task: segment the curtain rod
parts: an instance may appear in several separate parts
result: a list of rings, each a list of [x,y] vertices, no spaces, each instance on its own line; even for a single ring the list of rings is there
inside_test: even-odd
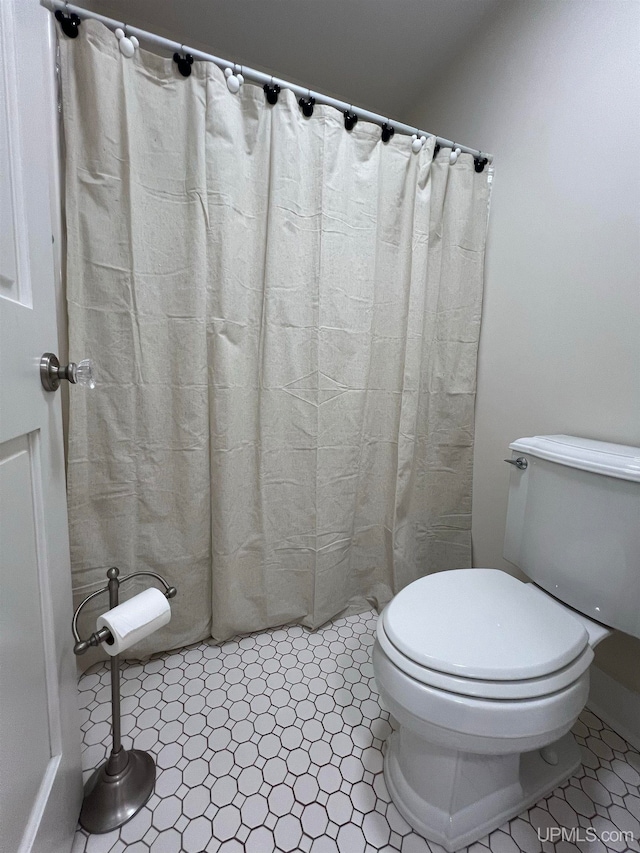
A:
[[[493,155],[463,145],[380,115],[289,82],[237,63],[226,60],[122,22],[109,18],[87,9],[61,0],[40,0],[42,6],[52,11],[58,10],[77,15],[82,19],[91,19],[99,21],[110,29],[122,28],[129,35],[172,52],[188,53],[196,59],[211,62],[223,69],[239,70],[245,79],[261,84],[277,85],[290,90],[297,96],[302,98],[313,97],[317,103],[333,107],[342,112],[348,110],[364,120],[381,125],[387,123],[392,125],[394,129],[408,135],[435,137],[437,144],[442,147],[459,149],[476,157],[487,159],[488,163],[492,163]]]

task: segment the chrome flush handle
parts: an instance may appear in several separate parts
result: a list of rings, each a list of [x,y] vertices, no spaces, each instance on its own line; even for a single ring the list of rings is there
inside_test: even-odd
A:
[[[528,466],[528,460],[522,456],[515,459],[505,459],[504,461],[515,466],[521,470],[526,470]]]
[[[61,366],[56,355],[52,353],[44,353],[40,362],[40,373],[42,385],[46,391],[53,392],[57,390],[63,378],[73,384],[83,385],[91,389],[95,388],[95,382],[93,374],[93,364],[89,359],[85,359],[76,364],[72,362],[65,366]]]

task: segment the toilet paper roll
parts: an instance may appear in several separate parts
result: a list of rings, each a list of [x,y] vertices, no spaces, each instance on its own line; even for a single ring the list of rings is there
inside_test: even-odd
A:
[[[96,620],[97,629],[107,626],[115,641],[111,644],[105,642],[101,645],[109,655],[115,656],[168,623],[171,618],[171,612],[168,600],[162,592],[155,588],[150,588],[101,615]]]

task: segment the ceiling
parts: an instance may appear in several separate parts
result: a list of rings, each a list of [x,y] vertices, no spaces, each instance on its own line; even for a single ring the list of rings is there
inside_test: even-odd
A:
[[[428,89],[429,81],[455,59],[476,30],[489,20],[507,0],[233,0],[76,0],[87,8],[229,60],[261,70],[400,121]]]

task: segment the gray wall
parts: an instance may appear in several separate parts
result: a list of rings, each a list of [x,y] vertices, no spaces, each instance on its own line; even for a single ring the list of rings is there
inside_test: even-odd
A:
[[[407,121],[495,154],[495,174],[487,254],[484,316],[480,348],[473,514],[474,564],[516,570],[502,559],[508,479],[507,444],[518,436],[559,432],[640,446],[640,84],[638,58],[640,6],[635,0],[530,0],[508,4],[490,25],[486,25],[432,84]],[[605,641],[597,651],[598,665],[628,687],[640,693],[640,642],[621,635]]]

